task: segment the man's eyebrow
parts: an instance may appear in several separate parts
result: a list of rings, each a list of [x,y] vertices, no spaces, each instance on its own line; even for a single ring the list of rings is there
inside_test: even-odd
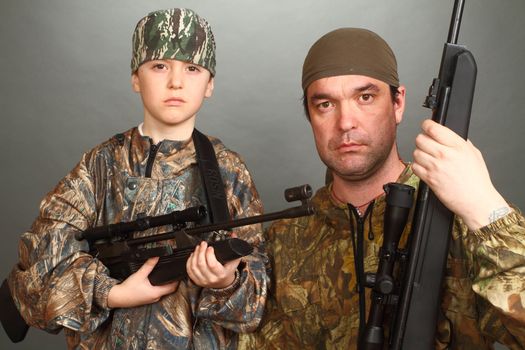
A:
[[[317,100],[330,99],[331,97],[331,95],[326,93],[314,93],[311,97],[310,95],[310,100]]]
[[[380,90],[379,86],[377,84],[371,83],[367,83],[367,84],[360,86],[358,86],[352,89],[352,94],[356,93],[360,93],[366,91],[375,92],[379,92]],[[330,93],[320,92],[319,93],[315,93],[310,96],[309,100],[312,101],[328,99],[334,98],[333,97]]]
[[[360,87],[355,88],[354,91],[359,92],[368,91],[379,92],[380,90],[379,86],[373,83],[369,83],[365,85]]]

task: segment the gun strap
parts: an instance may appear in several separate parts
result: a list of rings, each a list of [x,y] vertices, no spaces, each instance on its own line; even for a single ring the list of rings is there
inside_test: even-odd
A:
[[[208,137],[203,134],[196,129],[194,129],[192,136],[196,152],[196,157],[204,188],[205,195],[208,207],[209,219],[211,223],[225,222],[231,220],[227,202],[224,184],[220,174],[219,167],[215,152],[213,146]]]
[[[6,333],[12,342],[15,343],[22,341],[25,337],[29,327],[25,322],[15,304],[8,286],[7,280],[4,280],[0,289],[0,304],[2,307],[2,312],[0,312],[0,320]]]

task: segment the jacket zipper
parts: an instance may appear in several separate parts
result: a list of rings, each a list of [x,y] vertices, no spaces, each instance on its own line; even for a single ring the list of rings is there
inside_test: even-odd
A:
[[[153,142],[150,138],[150,148],[147,161],[145,173],[145,178],[151,178],[151,175],[154,162],[162,141],[157,144],[153,144]],[[144,335],[145,345],[147,346],[149,342],[148,336],[149,332],[149,328],[151,323],[151,316],[152,308],[151,304],[146,306],[146,311],[144,327]]]
[[[145,173],[145,177],[150,178],[151,176],[154,161],[159,148],[160,148],[160,142],[157,144],[153,144],[150,138],[150,148]]]

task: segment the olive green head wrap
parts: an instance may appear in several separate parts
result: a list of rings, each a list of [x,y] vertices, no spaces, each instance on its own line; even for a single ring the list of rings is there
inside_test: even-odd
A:
[[[305,92],[308,86],[316,80],[327,77],[343,75],[364,75],[380,80],[394,87],[399,87],[396,58],[392,50],[384,40],[372,31],[359,28],[341,28],[323,35],[310,49],[303,64],[302,81],[302,87]]]

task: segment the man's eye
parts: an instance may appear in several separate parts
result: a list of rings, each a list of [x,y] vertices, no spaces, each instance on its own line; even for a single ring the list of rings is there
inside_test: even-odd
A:
[[[152,67],[155,69],[161,70],[166,68],[166,66],[164,64],[160,63],[156,64]]]
[[[199,68],[196,66],[190,65],[192,66],[188,66],[187,69],[191,72],[195,72],[199,71]]]
[[[361,101],[366,102],[371,102],[373,99],[373,95],[371,94],[364,94],[360,96]]]
[[[323,101],[325,102],[322,102],[317,105],[318,109],[326,109],[330,107],[331,106],[331,102],[327,101]]]

